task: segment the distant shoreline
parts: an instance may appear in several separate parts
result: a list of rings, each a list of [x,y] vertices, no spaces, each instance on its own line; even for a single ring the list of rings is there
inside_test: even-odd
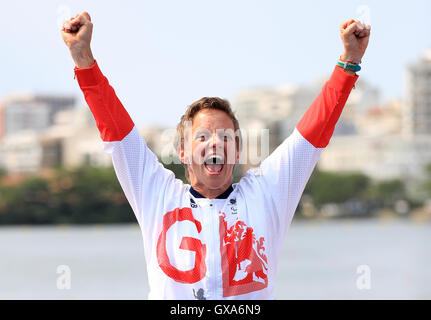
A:
[[[298,217],[293,219],[291,226],[293,226],[298,223],[303,224],[311,223],[312,224],[316,223],[316,224],[332,222],[365,222],[374,221],[377,223],[391,223],[406,222],[416,224],[431,224],[431,218],[423,218],[411,216],[402,217],[396,216],[390,216],[392,217],[384,216],[380,217],[376,216],[359,217],[357,216],[353,217],[343,216],[344,217],[330,218],[325,218],[321,217],[315,218],[310,218]],[[0,228],[20,228],[24,229],[29,228],[43,228],[47,227],[64,228],[84,228],[127,227],[135,227],[139,228],[139,224],[134,222],[125,222],[113,223],[107,222],[105,223],[77,223],[57,224],[53,223],[49,224],[0,224]]]

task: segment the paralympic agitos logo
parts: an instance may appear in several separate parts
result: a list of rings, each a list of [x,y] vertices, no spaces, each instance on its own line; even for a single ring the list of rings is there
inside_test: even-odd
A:
[[[264,237],[256,238],[252,228],[248,226],[242,221],[236,219],[234,224],[228,228],[224,213],[220,212],[219,217],[220,249],[223,284],[223,296],[230,296],[248,293],[266,288],[268,284],[267,274],[268,270],[268,261],[265,254]],[[163,218],[163,227],[158,239],[157,246],[157,257],[159,266],[166,275],[177,282],[190,284],[195,283],[203,279],[207,271],[205,260],[207,252],[207,247],[199,239],[187,236],[182,237],[178,248],[194,252],[194,263],[193,268],[184,271],[179,269],[172,264],[167,251],[167,246],[172,246],[172,243],[167,243],[167,234],[170,228],[174,226],[177,222],[186,221],[192,222],[196,228],[198,234],[202,233],[202,226],[200,222],[194,218],[191,208],[178,208],[165,214]]]

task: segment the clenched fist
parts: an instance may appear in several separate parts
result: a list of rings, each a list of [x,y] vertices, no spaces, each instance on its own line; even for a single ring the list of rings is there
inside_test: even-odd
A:
[[[358,64],[361,60],[367,48],[369,42],[370,34],[371,27],[353,19],[351,19],[346,21],[341,24],[340,29],[341,36],[344,46],[344,52],[341,57],[342,60],[347,61],[351,61]]]
[[[87,12],[83,12],[80,14],[78,14],[68,20],[64,21],[61,32],[64,41],[69,49],[76,66],[79,68],[84,68],[89,67],[94,64],[94,60],[91,49],[90,45],[93,27],[90,16]]]

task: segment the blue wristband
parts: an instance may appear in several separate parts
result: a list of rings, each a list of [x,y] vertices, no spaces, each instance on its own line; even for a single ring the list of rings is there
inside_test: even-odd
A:
[[[337,61],[337,66],[341,67],[341,68],[350,70],[356,72],[360,71],[361,69],[360,65],[356,64],[353,64],[348,62],[344,62],[340,60]]]

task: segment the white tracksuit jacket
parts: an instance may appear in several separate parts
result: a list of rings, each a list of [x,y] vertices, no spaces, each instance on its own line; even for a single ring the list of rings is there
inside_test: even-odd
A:
[[[142,232],[150,288],[149,299],[273,299],[273,290],[278,260],[284,239],[303,191],[323,149],[328,143],[347,99],[357,79],[337,67],[317,98],[309,108],[293,132],[258,168],[249,170],[243,178],[215,199],[206,199],[188,185],[175,178],[174,174],[162,166],[155,155],[151,152],[95,61],[93,66],[75,70],[76,77],[99,128],[105,151],[111,154],[114,168],[119,181],[136,217]]]

